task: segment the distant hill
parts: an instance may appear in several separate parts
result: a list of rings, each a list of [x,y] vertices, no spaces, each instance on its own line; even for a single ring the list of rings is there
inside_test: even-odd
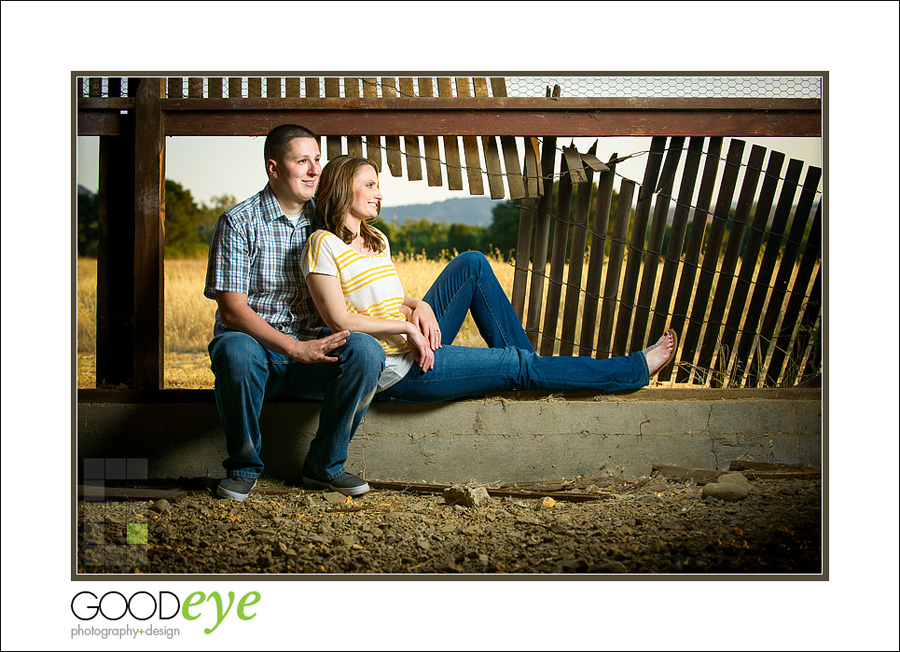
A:
[[[399,206],[384,206],[379,217],[387,223],[391,223],[396,219],[397,225],[402,225],[409,219],[423,219],[433,223],[463,224],[486,227],[490,225],[492,220],[492,210],[495,205],[504,200],[494,200],[483,197],[473,197],[469,198],[454,198],[428,204],[414,204]]]

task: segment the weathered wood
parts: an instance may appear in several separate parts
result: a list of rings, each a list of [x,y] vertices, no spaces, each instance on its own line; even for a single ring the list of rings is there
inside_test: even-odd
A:
[[[388,166],[392,175],[396,177],[402,176],[402,161],[399,136],[391,135],[385,135],[385,147]],[[396,78],[381,78],[382,92],[382,97],[389,99],[397,97]],[[370,132],[387,134],[388,132],[378,128],[373,128]]]
[[[526,292],[528,267],[531,245],[532,228],[534,212],[534,199],[528,198],[522,200],[520,207],[519,224],[515,260],[515,268],[511,302],[514,310],[520,321],[523,322]]]
[[[408,179],[412,181],[417,181],[422,180],[422,169],[421,150],[418,136],[404,136],[404,143],[406,160],[407,174]],[[410,98],[415,97],[415,89],[413,77],[400,77],[399,82],[400,98]]]
[[[355,77],[344,77],[344,96],[349,99],[360,98],[360,79]],[[349,156],[363,157],[362,137],[358,136],[347,136],[347,152]]]
[[[134,268],[134,380],[136,389],[147,390],[161,389],[163,380],[164,320],[164,281],[163,272],[165,151],[164,120],[159,101],[165,90],[165,81],[159,78],[145,78],[139,84],[135,110],[135,245]]]
[[[668,465],[653,465],[650,471],[674,482],[692,482],[699,485],[703,485],[716,482],[720,476],[728,473],[728,471],[683,467]]]
[[[247,89],[248,87],[247,99],[258,99],[262,98],[262,77],[248,77],[248,82]],[[267,100],[265,101],[269,102],[272,100]]]
[[[682,358],[693,364],[700,336],[715,279],[721,247],[729,217],[730,209],[740,168],[743,150],[745,144],[743,140],[732,139],[728,152],[706,245],[694,298],[689,316],[688,326],[683,336]],[[680,368],[677,375],[678,382],[685,382],[689,377],[690,369]]]
[[[430,135],[423,137],[427,182],[429,186],[441,186],[443,182],[442,180],[440,152],[438,140],[438,136]],[[431,77],[419,77],[418,81],[419,97],[434,97],[434,92],[433,81]]]
[[[135,200],[134,179],[135,157],[132,113],[132,134],[120,136],[103,136],[99,137],[98,220],[96,348],[96,385],[132,385],[134,377],[134,310]]]
[[[469,191],[471,195],[480,195],[484,194],[480,157],[478,149],[478,141],[476,136],[468,135],[470,136],[463,136],[463,147]],[[457,77],[455,78],[457,98],[468,98],[472,96],[468,78]]]
[[[689,239],[684,258],[681,275],[673,309],[670,326],[683,339],[684,329],[695,284],[702,243],[704,239],[708,217],[718,171],[722,142],[722,138],[714,137],[709,139],[707,154],[693,217]],[[668,381],[677,365],[669,365],[661,370],[657,378],[662,382]],[[683,346],[676,353],[676,363],[684,350]],[[693,362],[693,351],[689,358]]]
[[[597,322],[603,266],[615,174],[615,163],[601,172],[598,184],[598,193],[592,229],[588,275],[585,290],[585,300],[582,318],[582,327],[580,336],[579,355],[591,356],[597,328]],[[613,160],[618,154],[613,154]]]
[[[574,350],[574,342],[577,318],[582,289],[581,284],[583,273],[587,239],[587,225],[593,187],[593,171],[589,168],[582,171],[585,177],[584,182],[578,185],[573,219],[572,242],[569,257],[569,268],[567,278],[565,300],[563,312],[563,324],[560,348],[560,355],[571,356]],[[597,142],[595,141],[588,153],[595,154]]]
[[[560,175],[558,184],[557,211],[555,222],[549,276],[549,280],[541,342],[540,355],[545,356],[553,355],[555,346],[562,289],[562,281],[566,255],[571,203],[572,189],[571,177],[568,173],[565,156],[560,157]]]
[[[656,203],[653,220],[650,226],[647,247],[644,255],[640,289],[634,317],[631,339],[631,350],[643,349],[648,342],[646,330],[653,301],[659,261],[662,251],[674,182],[675,171],[680,161],[685,139],[681,137],[672,137],[669,142],[668,150],[658,184]],[[655,332],[651,338],[656,336]]]
[[[339,134],[338,136],[328,136],[326,139],[326,156],[328,160],[334,159],[342,154],[342,138]],[[324,81],[325,93],[325,98],[336,98],[340,97],[340,78],[334,77],[326,77]]]
[[[587,182],[587,177],[582,160],[576,148],[571,147],[563,147],[563,154],[565,158],[569,176],[572,184],[579,184]]]
[[[538,498],[551,497],[556,500],[578,502],[584,502],[607,499],[615,495],[608,492],[592,493],[533,491],[484,487],[489,495],[497,497]],[[440,494],[451,485],[423,483],[412,483],[381,481],[369,481],[370,486],[376,489],[390,490],[408,492]]]
[[[639,193],[631,232],[629,253],[627,258],[625,276],[623,281],[616,323],[615,337],[612,346],[613,356],[621,356],[626,354],[629,340],[636,287],[644,250],[649,215],[653,196],[652,189],[656,187],[666,141],[665,137],[654,137],[651,142],[651,148],[641,187]]]
[[[540,197],[543,195],[544,183],[542,179],[540,143],[536,137],[525,137],[524,142],[524,155],[523,172],[525,179],[525,196],[530,197]],[[552,138],[555,144],[555,137],[547,137]]]
[[[241,99],[243,96],[243,83],[241,77],[228,77],[228,99],[235,101]]]
[[[620,185],[618,201],[605,284],[602,300],[600,324],[597,340],[595,358],[600,359],[608,358],[612,352],[613,331],[622,266],[624,260],[627,235],[630,219],[635,186],[635,182],[624,178]]]
[[[285,80],[285,98],[297,98],[301,97],[301,86],[299,77],[287,77]]]
[[[503,152],[504,163],[510,199],[515,200],[528,196],[524,185],[515,137],[511,136],[500,136],[500,145]],[[494,97],[507,97],[507,92],[505,78],[501,77],[490,78],[491,90]]]
[[[380,136],[376,135],[366,135],[366,152],[365,157],[374,163],[379,174],[383,168],[382,161],[382,149]],[[377,78],[371,77],[364,77],[362,80],[362,92],[365,98],[374,98],[378,96],[378,85]]]
[[[122,501],[138,501],[161,500],[174,501],[186,498],[189,492],[182,490],[167,490],[151,488],[132,488],[103,486],[88,484],[78,485],[78,499],[89,501],[109,500]]]
[[[798,188],[804,163],[799,160],[791,158],[782,184],[782,188],[768,232],[763,256],[756,274],[756,282],[746,314],[743,331],[738,342],[738,359],[748,364],[747,384],[755,387],[761,367],[758,357],[750,358],[758,334],[758,330],[774,269],[781,250],[784,233]]]
[[[695,137],[690,140],[675,210],[673,216],[672,227],[663,265],[663,269],[654,310],[654,316],[651,327],[651,334],[664,332],[668,323],[670,307],[674,299],[674,288],[688,223],[688,216],[698,174],[704,138]]]
[[[443,139],[445,156],[447,169],[448,187],[451,190],[463,190],[462,169],[459,148],[458,138],[456,136],[444,135]],[[441,98],[453,98],[452,82],[452,78],[438,77],[438,93]]]
[[[191,98],[203,98],[203,77],[188,77],[188,96]]]
[[[314,101],[321,97],[321,85],[320,78],[316,77],[306,77],[304,80],[304,88],[305,102]],[[299,124],[309,129],[318,136],[319,151],[322,152],[322,132],[314,126],[310,126],[305,120],[300,120]],[[280,119],[272,124],[279,124],[294,123],[298,120]]]
[[[488,179],[490,195],[492,199],[502,199],[506,197],[503,181],[503,173],[501,168],[499,151],[496,139],[490,136],[483,136],[481,140],[484,152],[486,172]]]
[[[168,77],[167,82],[166,91],[164,96],[168,98],[177,99],[183,97],[183,77]]]
[[[282,79],[279,77],[266,77],[266,98],[269,99],[282,97]]]
[[[822,266],[820,262],[816,274],[800,324],[800,330],[811,333],[805,364],[802,370],[798,365],[796,373],[786,374],[784,385],[801,387],[810,386],[816,386],[821,387],[821,321],[823,303],[821,283],[822,273]]]
[[[107,95],[109,98],[120,97],[122,96],[122,78],[118,77],[110,77],[107,81]]]
[[[538,203],[530,289],[526,327],[526,333],[533,347],[538,350],[539,331],[543,302],[543,292],[548,256],[553,180],[555,165],[556,138],[551,136],[544,139],[540,158],[542,179],[529,175],[529,179],[539,180],[542,187],[542,194]],[[525,143],[536,149],[536,138],[528,138]],[[526,169],[529,156],[526,154]]]
[[[712,369],[719,341],[719,334],[723,320],[723,316],[731,294],[737,262],[743,242],[743,238],[756,192],[766,152],[765,148],[754,144],[745,170],[744,178],[724,255],[722,259],[710,312],[706,320],[706,326],[697,365],[703,369]],[[709,379],[712,386],[720,386],[725,380],[719,376],[714,376]],[[724,372],[729,360],[725,359],[718,367]]]
[[[207,94],[210,99],[223,99],[224,78],[220,77],[209,77],[207,84]]]

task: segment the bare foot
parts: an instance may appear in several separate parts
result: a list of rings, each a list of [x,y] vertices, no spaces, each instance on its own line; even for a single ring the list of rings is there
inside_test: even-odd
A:
[[[644,351],[647,363],[651,377],[661,370],[673,358],[677,340],[675,332],[670,329],[664,333],[656,343]]]

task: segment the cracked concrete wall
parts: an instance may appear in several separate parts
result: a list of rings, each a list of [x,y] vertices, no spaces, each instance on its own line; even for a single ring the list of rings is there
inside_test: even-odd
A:
[[[804,398],[800,400],[745,399],[741,400],[640,400],[640,393],[624,397],[607,395],[593,400],[509,400],[499,397],[434,405],[373,404],[350,446],[348,468],[370,479],[435,482],[483,482],[555,479],[580,475],[634,478],[648,474],[655,463],[725,470],[733,459],[816,465],[821,464],[822,444],[821,401]],[[77,458],[147,458],[150,477],[221,477],[226,447],[214,404],[83,404],[78,406]],[[261,422],[267,476],[296,478],[318,422],[318,404],[293,402],[267,404]]]

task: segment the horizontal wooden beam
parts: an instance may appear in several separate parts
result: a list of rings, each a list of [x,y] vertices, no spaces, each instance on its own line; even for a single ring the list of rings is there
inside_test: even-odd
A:
[[[445,98],[203,99],[161,99],[167,136],[204,136],[265,135],[273,126],[290,122],[302,124],[322,136],[373,136],[478,135],[515,136],[534,134],[570,137],[621,136],[739,136],[744,137],[787,136],[821,136],[821,101],[817,99],[629,98]],[[79,135],[99,135],[117,127],[117,119],[107,114],[124,110],[117,106],[103,107],[103,103],[117,98],[80,98],[79,103]]]

